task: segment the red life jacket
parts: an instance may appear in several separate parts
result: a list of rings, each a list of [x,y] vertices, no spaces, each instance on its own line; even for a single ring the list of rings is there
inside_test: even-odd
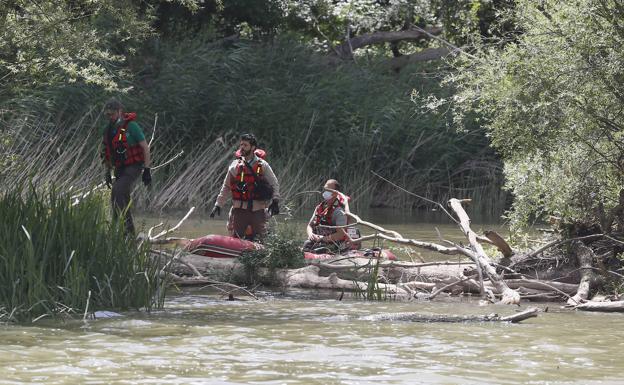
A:
[[[266,151],[262,149],[258,149],[258,147],[254,152],[254,153],[257,157],[262,159],[266,159]],[[239,159],[240,157],[241,159],[242,155],[240,148],[234,153],[235,158]]]
[[[336,208],[339,207],[345,208],[345,204],[342,195],[337,195],[335,200],[333,201],[331,205],[328,205],[328,201],[324,200],[316,206],[314,217],[311,224],[314,226],[324,225],[327,226],[335,226],[333,219],[333,214]]]
[[[247,201],[260,200],[259,196],[254,192],[258,176],[262,177],[264,172],[261,159],[257,161],[252,170],[245,161],[239,159],[237,167],[237,171],[234,179],[230,186],[233,200]]]
[[[134,121],[136,118],[136,113],[126,113],[123,118],[123,122],[118,128],[116,133],[111,138],[110,127],[106,132],[104,137],[105,155],[105,159],[114,164],[112,165],[116,168],[144,162],[144,152],[140,145],[136,144],[129,147],[127,140],[127,127],[130,121]]]

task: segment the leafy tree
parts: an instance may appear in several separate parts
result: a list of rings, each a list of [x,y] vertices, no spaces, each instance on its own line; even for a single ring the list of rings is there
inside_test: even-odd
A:
[[[347,35],[351,37],[367,33],[382,31],[397,31],[432,25],[443,26],[445,39],[455,44],[462,44],[466,42],[465,36],[475,32],[486,37],[506,34],[511,27],[506,24],[494,24],[499,12],[513,7],[513,0],[498,0],[494,1],[484,0],[396,0],[392,1],[358,0],[351,1],[307,0],[287,2],[286,22],[290,30],[299,31],[318,42],[328,49],[344,41]],[[420,42],[400,43],[401,47],[409,51],[415,48],[428,46],[429,42],[424,39]],[[393,44],[385,47],[382,52],[392,52],[397,56],[398,44]]]
[[[4,97],[23,91],[28,93],[47,85],[64,83],[83,82],[94,84],[109,89],[118,88],[118,79],[125,77],[124,69],[119,69],[126,57],[135,51],[139,42],[151,33],[149,24],[152,17],[150,12],[139,14],[139,8],[130,2],[110,0],[80,1],[81,0],[63,2],[49,1],[11,0],[0,3],[0,87],[3,91]]]
[[[477,44],[475,56],[464,55],[457,64],[458,70],[451,79],[460,91],[455,98],[458,112],[476,111],[486,117],[485,123],[494,146],[504,158],[507,186],[516,196],[511,218],[518,225],[550,215],[562,217],[566,221],[601,222],[607,232],[611,224],[604,220],[610,209],[617,207],[624,176],[624,66],[624,27],[621,22],[624,11],[623,2],[610,0],[540,1],[521,0],[503,22],[511,22],[524,32],[513,43],[495,45]]]

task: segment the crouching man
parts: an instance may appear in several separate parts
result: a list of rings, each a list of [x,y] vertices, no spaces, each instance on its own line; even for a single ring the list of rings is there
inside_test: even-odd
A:
[[[345,209],[344,196],[330,190],[340,191],[341,187],[339,183],[334,179],[330,179],[324,184],[323,201],[317,205],[306,229],[308,237],[303,246],[304,251],[324,252],[338,252],[346,250],[350,248],[353,241],[347,232],[346,228],[333,228],[324,226],[347,226],[348,220]]]

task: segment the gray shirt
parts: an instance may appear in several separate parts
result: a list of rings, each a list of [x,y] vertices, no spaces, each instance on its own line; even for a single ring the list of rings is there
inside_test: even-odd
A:
[[[227,201],[232,197],[231,185],[235,180],[240,159],[234,159],[230,165],[224,179],[222,187],[216,201],[216,206],[223,207]],[[266,180],[274,189],[272,199],[276,199],[279,200],[279,184],[277,179],[269,164],[264,160],[254,155],[254,157],[249,164],[253,167],[259,162],[263,171],[263,175]],[[267,208],[271,201],[272,200],[262,201],[254,200],[252,210],[255,211]],[[247,203],[239,200],[232,200],[232,208],[247,208]]]
[[[344,208],[339,206],[334,209],[332,216],[332,223],[336,226],[343,226],[347,225],[347,217]],[[334,233],[338,230],[334,229],[321,227],[313,227],[314,233],[321,235],[325,235]],[[309,223],[313,222],[315,218],[315,214],[313,214],[311,218]]]

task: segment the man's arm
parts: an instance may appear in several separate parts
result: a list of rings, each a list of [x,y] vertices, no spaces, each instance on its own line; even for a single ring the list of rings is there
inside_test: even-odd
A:
[[[148,168],[151,167],[151,155],[148,143],[147,144],[146,140],[141,140],[138,144],[142,149],[143,150],[144,158],[144,166]]]
[[[231,182],[231,178],[236,176],[232,173],[236,166],[236,162],[233,162],[228,168],[220,191],[215,202],[215,206],[223,207],[227,201],[232,195],[230,187]]]
[[[306,232],[308,236],[308,239],[314,242],[318,242],[321,240],[322,236],[315,234],[313,229],[312,222],[314,218],[314,214],[307,225]]]
[[[279,187],[279,183],[272,169],[268,163],[269,162],[263,161],[264,175],[264,176],[266,180],[273,188],[273,194],[272,199],[275,200],[279,200],[280,198]]]

